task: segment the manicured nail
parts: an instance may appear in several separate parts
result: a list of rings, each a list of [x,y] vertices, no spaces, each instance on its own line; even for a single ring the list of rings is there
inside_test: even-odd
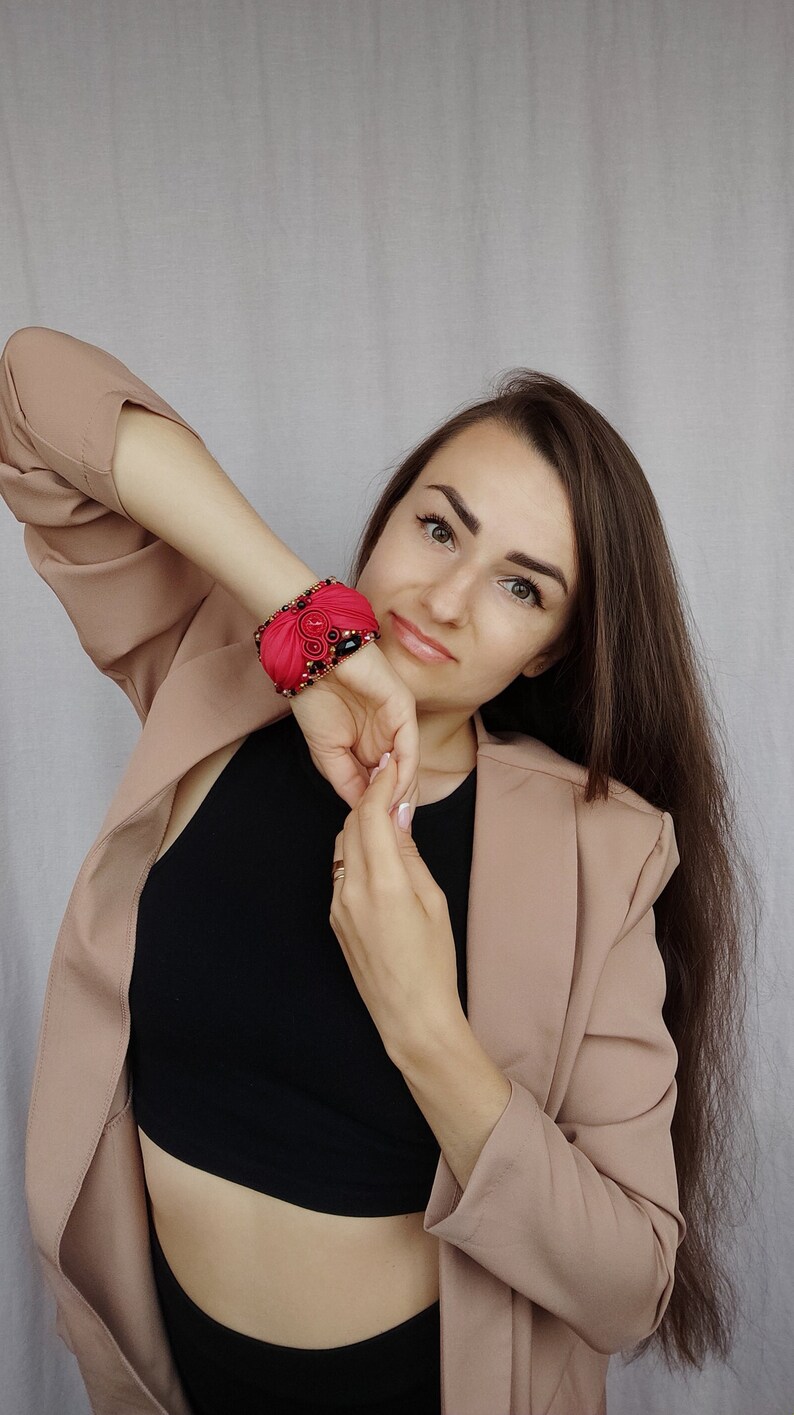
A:
[[[377,766],[374,767],[371,772],[369,778],[369,784],[371,784],[378,772],[383,769],[388,761],[391,754],[386,752],[381,758]]]
[[[398,818],[398,823],[401,829],[405,831],[409,831],[410,821],[410,802],[403,802],[399,805],[397,814]]]

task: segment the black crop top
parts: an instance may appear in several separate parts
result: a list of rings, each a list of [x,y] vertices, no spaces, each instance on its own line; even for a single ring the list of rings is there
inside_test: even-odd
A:
[[[292,712],[246,737],[181,833],[151,868],[139,901],[136,950],[129,992],[131,1016],[130,1060],[135,1120],[157,1145],[193,1166],[314,1211],[367,1216],[424,1211],[440,1154],[437,1140],[386,1049],[353,979],[330,921],[332,847],[350,809],[316,767]],[[476,767],[447,798],[416,808],[411,830],[422,858],[446,896],[456,947],[459,997],[466,1013],[466,930],[476,787]]]

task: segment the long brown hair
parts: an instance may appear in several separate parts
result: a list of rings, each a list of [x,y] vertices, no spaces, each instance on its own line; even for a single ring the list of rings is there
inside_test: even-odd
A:
[[[759,908],[756,876],[737,830],[721,721],[701,654],[696,653],[694,628],[654,495],[632,450],[602,415],[562,381],[533,370],[517,369],[495,380],[491,396],[454,414],[403,459],[383,490],[358,542],[346,583],[356,584],[392,512],[435,452],[461,430],[491,418],[518,436],[556,470],[568,494],[574,530],[579,590],[565,655],[538,677],[519,676],[479,710],[489,731],[517,731],[533,736],[587,769],[585,801],[608,797],[610,777],[672,815],[681,862],[654,906],[657,940],[668,978],[663,1017],[678,1051],[677,1102],[672,1125],[680,1204],[688,1229],[677,1253],[675,1285],[658,1328],[631,1351],[631,1362],[653,1345],[670,1367],[701,1366],[709,1353],[726,1359],[735,1339],[737,1296],[729,1261],[739,1187],[754,1191],[740,1161],[746,1143],[754,1175],[758,1147],[747,1092],[745,1013],[747,1007],[746,942],[756,956]]]

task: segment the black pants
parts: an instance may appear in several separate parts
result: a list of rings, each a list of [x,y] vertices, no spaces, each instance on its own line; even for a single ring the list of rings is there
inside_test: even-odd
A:
[[[307,1349],[280,1346],[256,1339],[218,1323],[194,1303],[180,1285],[167,1263],[149,1213],[149,1233],[156,1285],[175,1363],[195,1415],[364,1415],[440,1415],[440,1307],[438,1301],[405,1322],[372,1338],[335,1348]]]

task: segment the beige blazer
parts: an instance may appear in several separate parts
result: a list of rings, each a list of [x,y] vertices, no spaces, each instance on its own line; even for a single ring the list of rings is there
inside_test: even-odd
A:
[[[468,919],[468,1017],[473,1033],[510,1081],[511,1096],[462,1193],[441,1153],[423,1227],[439,1238],[443,1415],[606,1415],[605,1378],[610,1354],[631,1346],[657,1328],[671,1296],[676,1249],[684,1236],[670,1131],[676,1096],[677,1051],[662,1019],[666,974],[655,937],[654,903],[679,863],[672,818],[615,780],[608,801],[583,804],[584,769],[524,734],[492,735],[477,712],[477,791]],[[141,736],[71,893],[50,968],[30,1104],[26,1152],[26,1191],[32,1235],[57,1306],[56,1330],[77,1359],[95,1415],[191,1415],[162,1323],[150,1259],[143,1170],[126,1057],[129,1034],[128,995],[140,892],[163,839],[178,781],[196,761],[291,711],[258,664],[249,614],[206,574],[128,517],[110,473],[117,417],[127,399],[183,424],[179,415],[112,355],[59,331],[33,327],[15,331],[4,348],[0,381],[0,492],[19,522],[32,565],[58,596],[94,664],[125,691],[142,723]]]

